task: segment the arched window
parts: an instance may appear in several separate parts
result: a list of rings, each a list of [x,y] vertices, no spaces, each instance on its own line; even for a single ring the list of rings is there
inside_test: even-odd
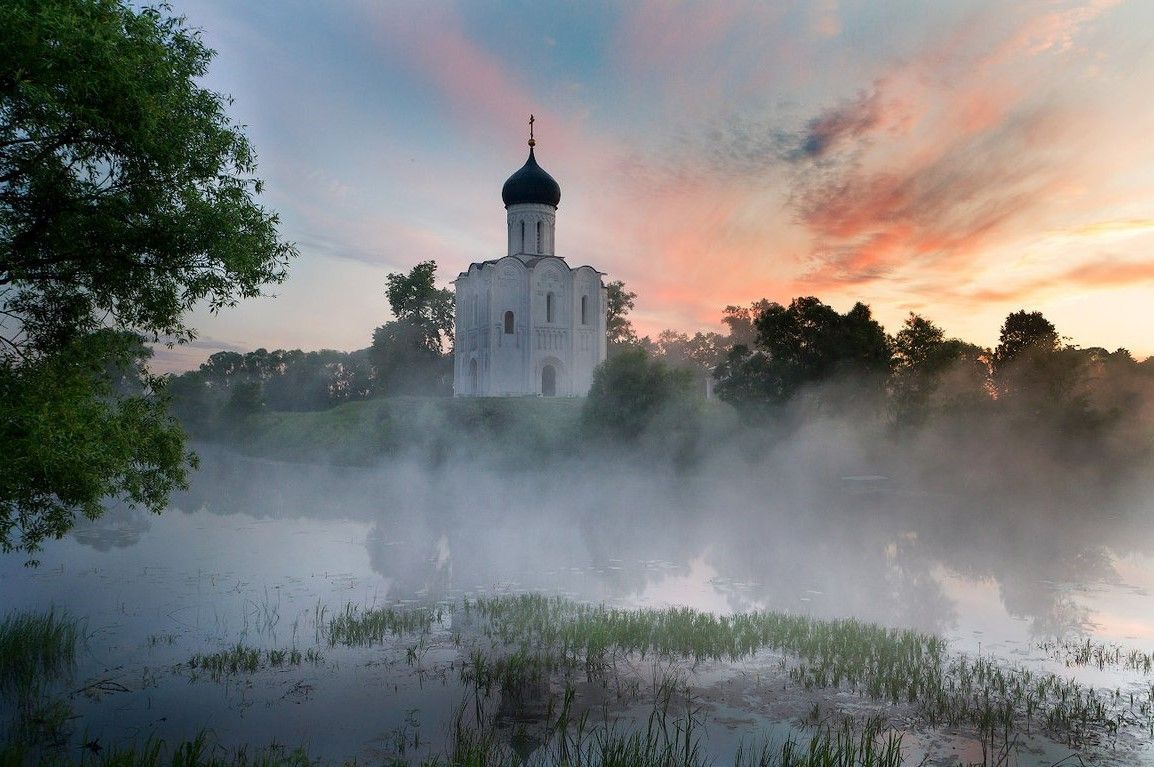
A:
[[[526,244],[526,235],[525,222],[523,219],[520,223],[521,233],[521,252],[524,253]]]
[[[588,296],[584,294],[581,298],[580,312],[581,320],[580,319],[582,325],[588,324]]]
[[[514,334],[514,311],[506,311],[504,314],[504,334]]]
[[[546,294],[546,322],[550,323],[554,322],[554,296],[552,292]]]
[[[536,253],[540,254],[543,253],[542,244],[542,229],[543,227],[542,222],[538,221],[536,224],[536,228],[537,242]]]

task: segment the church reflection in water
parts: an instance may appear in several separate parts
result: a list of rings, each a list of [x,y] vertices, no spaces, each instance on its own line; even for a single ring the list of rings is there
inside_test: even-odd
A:
[[[711,609],[774,609],[825,617],[847,617],[950,634],[983,622],[968,613],[976,608],[972,593],[987,592],[1008,616],[1025,622],[1030,635],[1051,636],[1080,632],[1096,619],[1079,590],[1121,584],[1116,558],[1130,555],[1150,564],[1151,538],[1134,530],[1149,521],[1137,513],[1125,524],[1118,509],[1110,511],[1114,525],[1097,524],[1092,511],[1049,503],[1023,506],[1012,513],[988,501],[911,491],[887,480],[833,477],[822,487],[800,487],[764,478],[744,482],[707,476],[673,481],[642,477],[621,467],[600,467],[600,482],[579,492],[563,492],[567,482],[578,485],[589,466],[568,477],[527,473],[510,482],[507,475],[454,469],[429,471],[412,463],[378,469],[308,467],[250,460],[207,451],[193,489],[177,501],[178,507],[266,517],[358,520],[370,527],[364,543],[372,569],[386,580],[389,599],[438,599],[503,590],[539,590],[622,604],[681,602]],[[87,527],[76,536],[93,545],[103,538]]]

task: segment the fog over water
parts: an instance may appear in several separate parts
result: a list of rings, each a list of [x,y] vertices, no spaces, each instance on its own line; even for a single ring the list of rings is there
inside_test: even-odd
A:
[[[275,646],[312,638],[314,613],[321,605],[450,602],[468,596],[534,591],[623,606],[685,605],[716,613],[769,609],[823,618],[847,617],[942,634],[960,652],[989,652],[1112,687],[1134,681],[1115,670],[1062,669],[1036,647],[1045,638],[1093,637],[1149,652],[1154,646],[1154,521],[1149,470],[1120,473],[1117,482],[1060,472],[1008,438],[984,438],[964,465],[954,465],[929,436],[896,448],[872,427],[820,420],[778,443],[697,444],[690,468],[651,458],[670,446],[650,443],[631,455],[594,449],[570,460],[554,455],[539,465],[510,466],[503,456],[406,455],[373,467],[286,463],[245,457],[224,448],[200,445],[201,470],[160,518],[118,508],[44,549],[39,569],[24,568],[17,556],[0,559],[5,608],[38,609],[51,604],[86,618],[90,638],[79,676],[114,679],[139,694],[117,709],[85,702],[86,727],[117,729],[128,737],[184,737],[207,725],[229,742],[278,739],[300,731],[316,754],[335,757],[384,754],[386,733],[404,726],[406,710],[420,708],[428,733],[445,726],[458,689],[439,690],[392,676],[384,666],[346,664],[307,676],[307,689],[274,679],[226,689],[149,680],[149,673],[186,661],[191,652],[245,642]],[[323,728],[285,700],[336,713]],[[379,690],[399,684],[395,697],[382,701]]]

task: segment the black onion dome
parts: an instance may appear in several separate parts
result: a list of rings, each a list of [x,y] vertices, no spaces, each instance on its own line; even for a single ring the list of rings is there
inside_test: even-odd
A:
[[[535,204],[546,204],[554,207],[558,206],[561,195],[559,184],[537,164],[532,147],[529,156],[525,164],[506,181],[502,189],[502,198],[505,206],[530,203]]]

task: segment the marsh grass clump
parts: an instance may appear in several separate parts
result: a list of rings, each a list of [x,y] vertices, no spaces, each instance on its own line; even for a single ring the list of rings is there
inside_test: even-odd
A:
[[[903,763],[901,733],[885,727],[879,720],[869,719],[860,725],[848,719],[837,725],[825,725],[818,727],[806,745],[792,737],[778,744],[765,740],[757,747],[748,749],[740,743],[734,759],[735,767],[900,767]]]
[[[359,607],[350,602],[334,614],[327,624],[327,637],[330,647],[338,645],[355,646],[370,646],[383,643],[387,638],[429,632],[433,625],[440,623],[444,616],[444,607],[403,609]],[[322,613],[318,610],[318,626]]]
[[[518,753],[489,726],[463,725],[461,710],[451,734],[447,757],[434,757],[423,762],[423,767],[442,765],[449,767],[553,767],[560,764],[575,767],[710,767],[714,762],[701,741],[706,724],[702,706],[696,705],[688,687],[674,679],[667,677],[655,681],[653,705],[648,717],[635,728],[607,721],[593,725],[587,715],[574,715],[572,692],[568,690],[560,709],[551,713],[530,753]],[[740,745],[733,758],[734,767],[898,767],[902,766],[901,734],[887,727],[881,717],[862,720],[850,718],[817,727],[808,741],[793,738],[777,743],[764,738],[755,748]],[[402,757],[395,764],[407,764]]]
[[[1149,695],[1095,689],[1054,675],[1008,666],[991,658],[949,654],[945,639],[913,631],[890,629],[853,620],[822,620],[771,612],[717,616],[685,608],[658,610],[626,610],[580,604],[563,598],[529,594],[464,602],[463,611],[481,615],[481,631],[507,653],[497,659],[476,651],[462,670],[463,680],[486,692],[498,680],[502,690],[515,689],[552,670],[584,668],[589,677],[607,675],[619,658],[651,655],[672,660],[737,662],[765,649],[793,657],[787,677],[802,688],[848,690],[883,703],[914,705],[929,726],[947,725],[973,728],[994,751],[1008,745],[1018,733],[1037,729],[1074,747],[1104,743],[1124,728],[1154,732],[1154,685]],[[1143,655],[1089,646],[1077,656],[1144,669]]]
[[[906,630],[889,629],[855,620],[826,621],[774,612],[739,613],[732,616],[717,616],[687,608],[625,610],[579,604],[562,598],[537,595],[523,595],[465,602],[465,611],[475,610],[487,619],[489,635],[509,644],[555,649],[560,657],[596,664],[623,652],[699,661],[742,661],[765,649],[785,652],[833,666],[834,675],[847,675],[863,669],[920,668],[941,663],[946,653],[946,641],[932,635]]]
[[[213,681],[220,681],[223,677],[244,673],[255,673],[264,668],[275,668],[287,666],[299,666],[306,662],[316,666],[323,662],[323,656],[312,648],[303,653],[297,649],[273,649],[263,650],[238,643],[234,647],[213,653],[193,655],[187,663],[189,670],[206,672]]]
[[[1062,662],[1068,667],[1095,667],[1101,670],[1108,668],[1116,668],[1148,674],[1154,673],[1154,653],[1147,653],[1137,649],[1128,650],[1117,644],[1097,642],[1090,638],[1083,640],[1050,640],[1037,643],[1037,647],[1045,652],[1053,659]]]
[[[78,621],[67,614],[50,610],[44,613],[19,612],[9,614],[0,625],[0,693],[14,694],[19,698],[29,695],[39,682],[50,681],[70,672],[74,667],[77,642],[80,634]]]

